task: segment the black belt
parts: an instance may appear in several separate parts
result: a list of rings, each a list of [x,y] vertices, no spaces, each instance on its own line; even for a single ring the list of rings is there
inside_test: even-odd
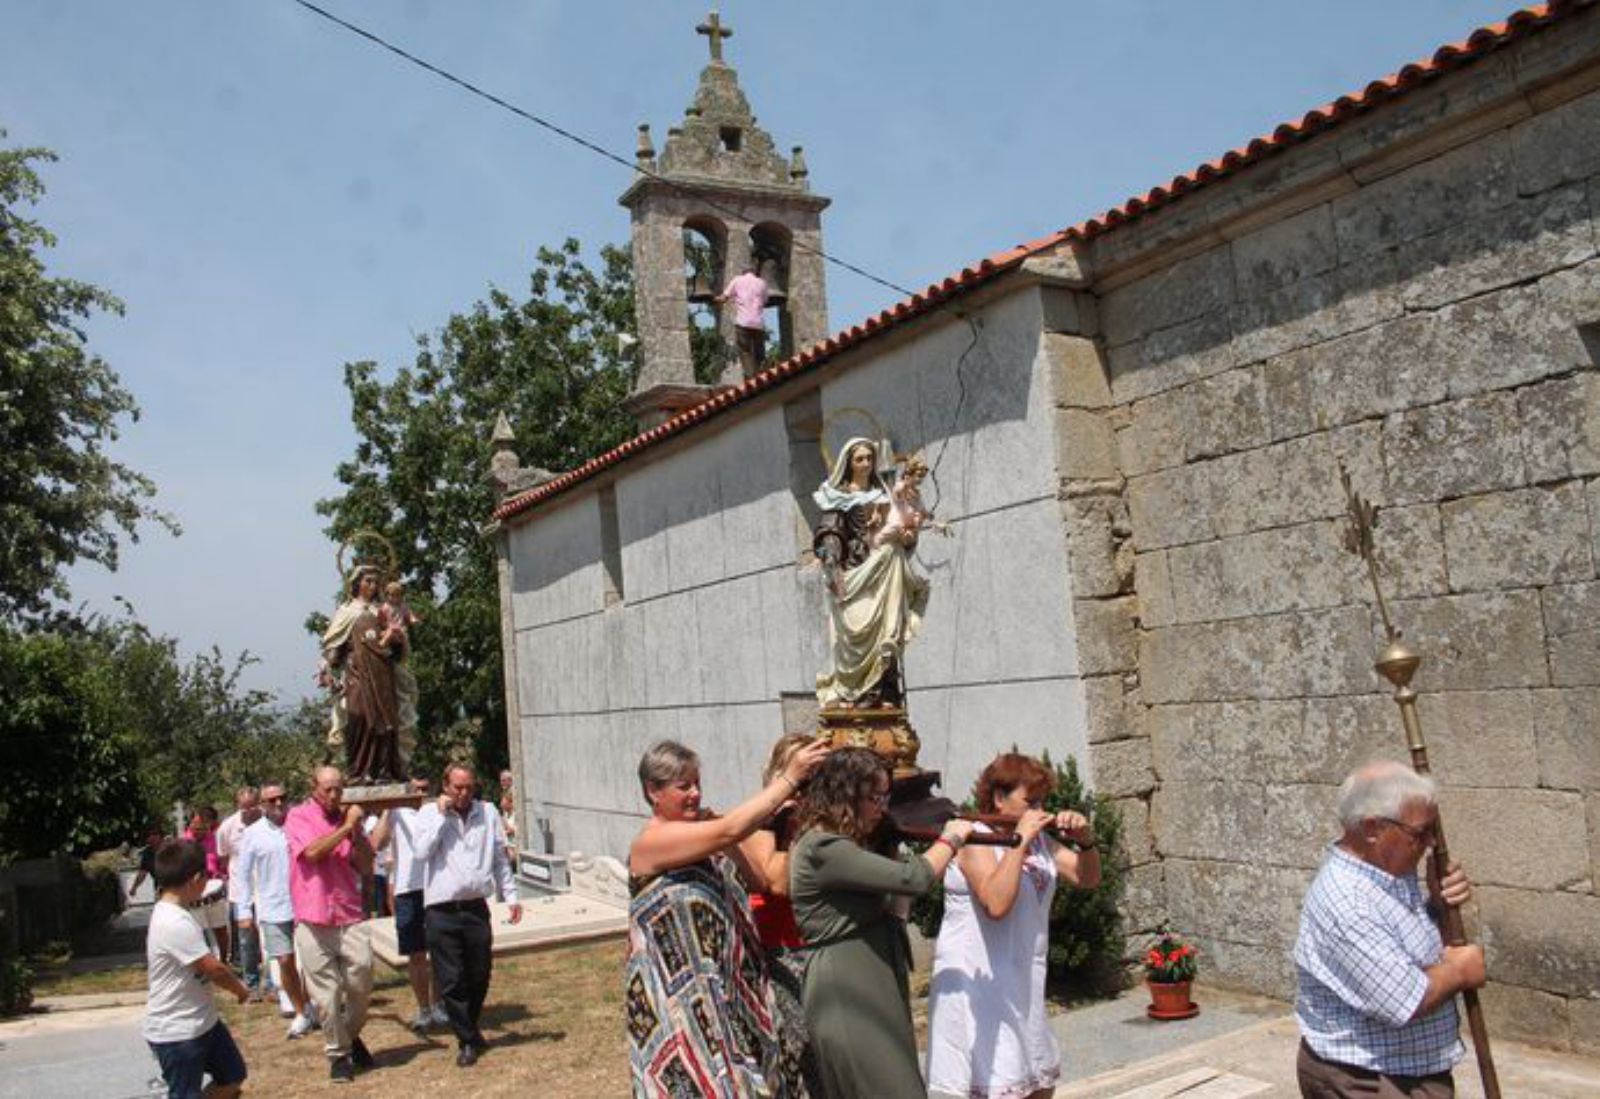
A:
[[[470,899],[441,902],[425,905],[428,909],[451,912],[486,911],[489,903],[483,898]]]

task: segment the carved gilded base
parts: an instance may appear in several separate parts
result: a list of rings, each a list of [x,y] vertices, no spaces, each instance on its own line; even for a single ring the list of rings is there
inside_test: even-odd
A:
[[[818,735],[828,740],[832,747],[863,747],[871,749],[891,762],[896,780],[921,774],[917,764],[920,742],[903,707],[884,707],[879,708],[824,708],[819,713]]]

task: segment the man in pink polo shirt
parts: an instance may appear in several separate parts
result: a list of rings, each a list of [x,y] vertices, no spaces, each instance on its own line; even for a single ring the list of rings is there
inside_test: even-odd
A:
[[[730,281],[722,294],[714,299],[718,305],[732,300],[735,308],[734,316],[736,343],[743,375],[747,380],[759,371],[764,360],[766,331],[763,312],[768,301],[768,285],[758,274],[753,264],[747,264],[740,275]]]
[[[372,871],[374,853],[361,826],[365,814],[359,806],[342,807],[343,775],[335,766],[317,769],[311,798],[290,811],[283,825],[290,851],[290,892],[296,922],[295,951],[306,989],[315,1002],[322,1025],[332,1082],[350,1082],[356,1068],[372,1068],[373,1057],[359,1036],[366,1019],[372,983],[372,952],[369,927],[364,921],[362,876]]]

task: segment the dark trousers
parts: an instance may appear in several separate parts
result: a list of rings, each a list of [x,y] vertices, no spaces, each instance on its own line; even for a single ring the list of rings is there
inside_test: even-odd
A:
[[[744,379],[749,379],[762,369],[765,357],[766,332],[764,328],[750,328],[735,326],[735,343]]]
[[[1303,1099],[1450,1099],[1455,1093],[1452,1076],[1449,1072],[1417,1077],[1394,1076],[1319,1058],[1302,1039],[1297,1060],[1297,1077]]]
[[[425,923],[428,953],[432,963],[436,997],[444,1004],[451,1028],[460,1045],[485,1045],[479,1022],[492,971],[492,932],[487,901],[480,899],[431,905],[426,908]]]

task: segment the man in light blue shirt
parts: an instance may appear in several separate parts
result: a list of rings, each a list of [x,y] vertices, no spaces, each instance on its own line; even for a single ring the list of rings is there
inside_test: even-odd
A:
[[[1386,761],[1367,765],[1350,776],[1341,787],[1339,805],[1343,836],[1331,848],[1305,899],[1294,954],[1298,977],[1296,1012],[1302,1036],[1297,1068],[1302,1095],[1317,1099],[1338,1099],[1359,1093],[1428,1098],[1454,1095],[1451,1069],[1464,1053],[1453,996],[1486,982],[1482,946],[1444,946],[1436,917],[1442,903],[1457,906],[1470,897],[1470,886],[1460,868],[1452,866],[1435,897],[1427,898],[1417,880],[1417,865],[1431,844],[1437,820],[1435,783],[1400,764]]]
[[[522,913],[500,816],[494,805],[475,798],[476,777],[471,768],[458,765],[446,769],[443,791],[435,804],[421,808],[412,823],[411,837],[415,859],[426,866],[423,884],[427,949],[433,964],[435,993],[443,1003],[458,1044],[457,1065],[472,1066],[488,1045],[478,1025],[492,973],[492,931],[487,899],[496,895],[510,904],[510,923],[519,923]]]

